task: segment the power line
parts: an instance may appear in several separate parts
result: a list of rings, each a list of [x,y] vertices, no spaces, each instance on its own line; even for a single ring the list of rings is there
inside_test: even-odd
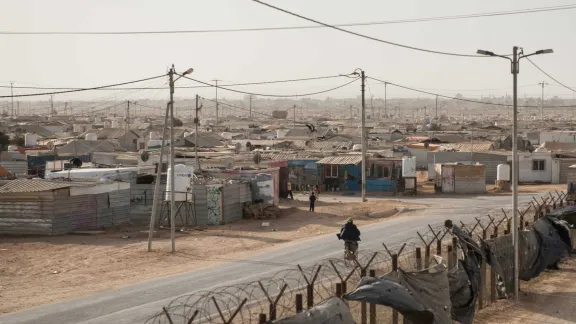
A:
[[[262,27],[254,28],[222,29],[190,30],[149,31],[117,31],[73,32],[43,31],[32,31],[28,32],[16,31],[0,31],[0,35],[128,35],[159,34],[186,34],[219,33],[251,32],[262,31],[275,31],[325,28],[329,26],[307,25],[309,26]],[[436,21],[455,20],[487,17],[515,15],[575,9],[575,4],[567,5],[522,9],[506,11],[488,12],[447,16],[427,17],[385,21],[348,23],[338,24],[332,25],[339,27],[351,27],[411,23]]]
[[[220,89],[238,93],[243,94],[259,96],[264,97],[297,97],[317,95],[320,94],[336,90],[346,86],[358,80],[360,78],[356,78],[349,82],[339,86],[325,90],[320,91],[318,92],[303,94],[286,95],[264,94],[255,93],[237,90],[228,88],[198,80],[182,75],[178,75],[184,78],[206,85]]]
[[[567,89],[573,91],[571,92],[576,92],[574,89],[557,80],[557,79],[553,77],[548,73],[546,72],[531,60],[530,58],[526,57],[526,59],[540,71],[548,77],[554,81],[561,86]]]
[[[226,87],[237,86],[258,85],[271,84],[284,83],[305,81],[320,80],[325,79],[338,78],[343,77],[340,75],[335,75],[331,76],[325,76],[305,78],[295,79],[291,79],[268,81],[266,81],[225,84]],[[96,90],[107,90],[111,91],[120,90],[166,90],[170,88],[167,86],[165,87],[141,87],[119,88],[109,88],[93,89]],[[63,87],[34,87],[14,86],[13,89],[26,89],[49,90],[77,90],[84,89],[86,88]],[[214,85],[201,85],[199,86],[176,86],[175,89],[183,89],[206,88],[210,88]],[[1,86],[0,84],[0,88],[10,88],[10,86]]]
[[[321,22],[289,11],[266,3],[259,0],[253,0],[253,1],[263,5],[285,13],[296,17],[328,27],[346,33],[363,38],[382,43],[395,46],[418,51],[436,54],[446,55],[450,56],[467,57],[483,57],[485,58],[490,56],[471,54],[464,54],[447,52],[432,50],[401,44],[380,39],[337,27],[337,26]]]
[[[367,77],[365,78],[370,79],[400,88],[433,96],[437,96],[442,98],[462,101],[472,103],[483,104],[488,105],[508,107],[512,107],[513,105],[508,104],[494,103],[474,100],[470,99],[453,97],[445,95],[430,92],[410,87],[397,84],[392,82],[386,81],[381,80],[373,77]],[[546,106],[543,108],[563,108],[576,107],[576,105],[561,105],[557,106]],[[539,106],[518,105],[517,107],[522,108],[538,108]]]
[[[164,77],[166,75],[162,75],[138,80],[109,85],[95,87],[87,88],[81,88],[77,89],[60,91],[52,92],[39,93],[27,94],[16,95],[6,96],[0,96],[0,98],[10,98],[21,97],[42,96],[60,94],[77,92],[95,90],[130,84],[152,80]]]

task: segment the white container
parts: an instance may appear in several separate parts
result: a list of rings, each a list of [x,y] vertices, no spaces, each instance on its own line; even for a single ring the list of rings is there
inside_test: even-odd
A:
[[[117,120],[112,120],[111,123],[111,128],[118,128],[119,124]]]
[[[159,132],[155,131],[151,131],[149,135],[149,139],[152,140],[160,140],[160,137]]]
[[[507,164],[499,164],[497,167],[497,181],[511,181],[511,175],[510,166]]]
[[[185,194],[190,192],[191,183],[191,179],[194,173],[194,167],[181,164],[177,164],[179,165],[175,165],[175,170],[174,174],[175,178],[174,185],[175,185],[174,192],[174,200],[182,202],[183,201],[192,201],[192,194]],[[171,168],[168,168],[167,173],[167,177],[166,192],[165,197],[166,201],[170,201],[171,197],[170,193],[172,180],[171,175]]]
[[[405,157],[403,158],[402,159],[402,177],[416,177],[416,157]]]
[[[37,144],[38,135],[31,133],[26,133],[25,136],[25,146],[28,147],[35,147]]]
[[[93,133],[89,133],[85,135],[85,140],[89,141],[93,141],[97,140],[97,135]]]

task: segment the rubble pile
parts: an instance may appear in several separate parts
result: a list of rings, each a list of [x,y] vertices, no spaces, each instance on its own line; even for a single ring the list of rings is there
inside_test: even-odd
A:
[[[249,203],[245,203],[243,210],[243,218],[248,219],[274,219],[280,216],[280,209],[276,206],[272,204],[259,203],[253,204]]]

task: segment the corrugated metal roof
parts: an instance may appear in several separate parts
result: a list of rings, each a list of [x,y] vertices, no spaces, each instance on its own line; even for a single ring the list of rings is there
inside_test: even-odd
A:
[[[443,151],[450,150],[454,150],[462,152],[486,152],[493,151],[494,147],[492,142],[488,142],[484,143],[461,143],[445,144],[441,144],[439,151]]]
[[[362,160],[362,156],[360,155],[345,155],[341,156],[334,156],[326,157],[316,162],[318,164],[324,164],[345,165],[354,165],[359,164]]]
[[[47,191],[65,188],[72,187],[73,185],[69,183],[63,183],[53,182],[41,180],[31,180],[23,179],[21,180],[14,180],[9,182],[0,188],[0,193],[13,193],[34,192],[38,192]]]

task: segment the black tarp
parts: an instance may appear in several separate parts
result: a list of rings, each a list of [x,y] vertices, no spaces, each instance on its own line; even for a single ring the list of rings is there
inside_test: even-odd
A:
[[[279,324],[355,324],[354,320],[347,304],[341,299],[334,296],[323,301],[312,308],[306,311],[287,318],[282,319],[272,322]]]
[[[567,227],[559,221],[552,217],[543,217],[536,222],[531,226],[519,232],[520,267],[519,278],[525,282],[540,275],[540,273],[549,267],[556,264],[565,254],[568,250],[569,246],[569,232]],[[493,239],[482,242],[482,249],[486,258],[487,263],[491,265],[504,282],[507,291],[513,291],[513,270],[514,254],[512,235],[506,235]]]
[[[456,226],[451,227],[453,233],[458,239],[464,253],[464,260],[458,260],[457,266],[448,271],[448,277],[450,292],[450,298],[452,305],[452,319],[464,324],[472,324],[474,317],[480,282],[480,267],[482,260],[481,250],[477,243],[466,233]]]
[[[451,306],[446,268],[442,263],[430,268],[415,272],[404,271],[400,268],[397,272],[378,278],[363,278],[355,290],[344,297],[346,299],[388,306],[403,314],[405,324],[451,324]]]
[[[576,205],[571,205],[573,206],[567,206],[560,208],[558,208],[550,212],[547,216],[551,216],[557,218],[557,219],[566,221],[570,226],[571,227],[576,227]]]
[[[407,288],[403,287],[393,275],[392,273],[379,278],[367,277],[362,278],[354,291],[345,295],[344,299],[363,302],[391,307],[399,312],[403,315],[405,320],[411,321],[413,323],[430,324],[434,324],[434,313],[417,300]]]

